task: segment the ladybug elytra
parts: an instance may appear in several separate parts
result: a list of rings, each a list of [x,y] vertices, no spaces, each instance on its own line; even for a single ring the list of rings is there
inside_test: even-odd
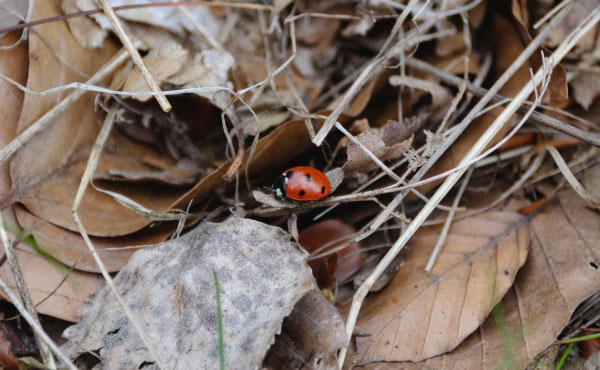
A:
[[[300,166],[291,168],[283,172],[273,186],[272,191],[275,196],[283,201],[286,198],[302,201],[308,201],[321,199],[330,193],[331,187],[329,180],[323,172],[311,167]]]

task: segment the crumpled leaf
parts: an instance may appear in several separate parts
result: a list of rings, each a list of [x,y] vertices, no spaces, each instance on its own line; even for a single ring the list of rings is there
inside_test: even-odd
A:
[[[356,325],[356,338],[357,354],[353,363],[364,364],[375,361],[418,361],[450,351],[456,347],[483,322],[493,307],[509,289],[518,270],[525,262],[530,241],[528,227],[519,223],[523,217],[515,213],[494,211],[456,221],[452,224],[445,243],[431,272],[427,273],[424,269],[439,236],[440,226],[422,229],[413,237],[410,252],[403,266],[384,289],[366,300]]]
[[[527,261],[518,274],[513,286],[478,330],[472,334],[452,352],[417,363],[374,363],[364,368],[373,369],[401,368],[410,370],[417,369],[471,369],[524,368],[539,353],[552,344],[568,322],[575,308],[585,299],[600,290],[600,243],[600,213],[586,207],[585,203],[573,190],[559,193],[559,202],[534,218],[531,225],[532,242]]]
[[[306,256],[281,229],[251,220],[232,217],[220,224],[206,223],[178,239],[135,253],[115,278],[115,284],[151,339],[162,359],[168,367],[194,368],[201,364],[218,364],[217,311],[213,273],[219,278],[226,367],[234,369],[257,369],[285,318],[291,311],[295,303],[314,285],[311,273],[305,262]],[[64,336],[69,340],[62,348],[69,356],[74,357],[87,351],[98,351],[102,368],[139,368],[154,361],[109,289],[101,289],[82,309],[80,322],[66,330]]]
[[[389,146],[386,145],[382,138],[369,131],[365,131],[355,138],[361,143],[382,161],[396,159],[402,157],[410,148],[413,140],[408,140]],[[357,143],[349,142],[347,150],[348,161],[343,166],[344,174],[349,175],[358,172],[367,172],[378,168],[378,166]]]
[[[328,301],[318,289],[312,289],[298,302],[289,316],[284,319],[282,331],[269,351],[262,367],[268,369],[322,369],[337,368],[337,351],[345,344],[346,336],[344,323],[336,308]]]
[[[233,90],[233,85],[229,78],[229,73],[235,64],[233,57],[228,52],[211,49],[204,49],[197,51],[188,50],[179,43],[174,40],[163,45],[158,49],[152,48],[147,55],[142,59],[159,85],[167,83],[178,88],[213,87],[225,87]],[[115,74],[110,88],[126,91],[149,91],[147,84],[139,71],[131,61]],[[194,93],[207,99],[221,109],[226,109],[230,100],[230,95],[223,91],[201,91]],[[134,95],[133,98],[143,102],[153,99],[151,95]]]

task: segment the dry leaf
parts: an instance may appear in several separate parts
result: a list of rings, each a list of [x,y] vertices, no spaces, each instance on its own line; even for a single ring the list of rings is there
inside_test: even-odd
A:
[[[596,165],[586,169],[584,173],[584,188],[588,190],[591,194],[597,198],[600,198],[600,165]]]
[[[22,268],[23,276],[37,311],[41,313],[68,321],[78,321],[77,313],[86,298],[104,285],[104,281],[100,275],[71,270],[67,267],[57,262],[43,257],[27,245],[21,242],[15,250],[18,261]],[[0,277],[18,297],[19,294],[10,267],[6,263],[0,267]]]
[[[594,100],[594,99],[600,92],[600,75],[593,73],[582,73],[570,82],[572,89],[572,95],[574,100],[578,103],[587,111]]]
[[[73,200],[94,141],[99,131],[99,118],[94,109],[93,95],[86,94],[60,114],[51,125],[20,148],[11,162],[12,190],[3,199],[4,206],[19,200],[34,214],[54,224],[70,230],[77,230],[70,216]],[[84,49],[71,37],[63,20],[39,26],[29,39],[30,70],[27,87],[36,91],[41,91],[67,83],[84,79],[75,69],[89,76],[96,72],[116,50],[114,44],[106,42],[103,48],[95,50]],[[110,197],[90,188],[86,192],[79,210],[80,217],[90,235],[109,236],[124,235],[140,229],[149,224],[150,220],[122,206]],[[144,161],[161,158],[160,153],[150,147],[124,138],[115,130],[106,146],[98,166],[97,177],[114,170],[149,172],[157,169]],[[134,184],[108,184],[101,185],[121,193],[150,209],[165,211],[184,190],[167,187],[144,187]],[[45,96],[26,95],[18,128],[20,133],[63,98],[65,94],[54,94]],[[35,2],[33,19],[61,14],[56,0]],[[171,161],[171,166],[176,167],[176,161]]]
[[[27,13],[28,5],[29,5],[27,1],[19,0],[2,0],[0,3],[0,28],[10,27],[19,23],[24,19]]]
[[[328,301],[318,289],[313,289],[306,294],[296,305],[290,315],[286,317],[283,323],[282,331],[269,351],[262,367],[269,369],[337,369],[337,351],[346,343],[346,335],[344,323],[336,308]]]
[[[527,227],[519,224],[522,217],[515,213],[503,212],[488,212],[479,216],[466,218],[453,223],[443,248],[430,274],[423,271],[439,236],[439,227],[422,229],[412,240],[411,251],[403,266],[385,288],[366,300],[357,322],[356,335],[357,355],[353,363],[364,364],[376,361],[418,361],[450,351],[457,346],[483,322],[493,307],[509,289],[518,270],[525,261],[530,241]]]
[[[559,194],[559,203],[534,218],[531,225],[532,242],[527,261],[518,274],[513,286],[478,330],[470,336],[453,352],[415,364],[409,363],[372,364],[366,368],[373,369],[400,368],[407,369],[472,369],[523,368],[540,352],[552,344],[568,322],[575,308],[586,298],[600,290],[600,243],[600,213],[587,208],[584,202],[573,190]]]
[[[194,6],[186,8],[190,13],[194,23],[188,19],[177,7],[148,7],[118,11],[119,18],[128,20],[153,25],[157,27],[161,27],[178,34],[184,34],[186,30],[193,34],[198,32],[195,23],[203,26],[204,30],[213,37],[217,37],[221,29],[221,21],[211,13],[210,8],[201,6]],[[91,10],[97,8],[96,3],[92,0],[76,0],[76,4],[81,11]],[[92,16],[100,25],[104,29],[112,29],[112,26],[104,14],[100,13]],[[113,7],[127,5],[140,4],[135,0],[109,0],[108,3]],[[151,0],[148,2],[162,2],[159,0]]]
[[[370,131],[365,131],[355,138],[378,158],[383,161],[396,159],[402,157],[411,148],[412,140],[407,140],[387,147],[384,140]],[[350,142],[347,149],[348,160],[343,167],[344,174],[351,175],[357,172],[369,172],[379,167],[357,143]]]
[[[67,22],[72,35],[82,47],[89,48],[96,48],[101,47],[108,33],[99,26],[91,19],[82,15],[81,17],[77,17],[68,19]],[[61,7],[64,13],[76,13],[81,10],[77,7],[77,0],[62,0]]]
[[[167,367],[194,368],[200,365],[218,364],[217,318],[214,273],[219,279],[225,348],[226,367],[234,369],[253,369],[259,366],[275,335],[280,329],[283,318],[291,312],[295,304],[313,285],[313,280],[305,261],[306,257],[282,230],[256,221],[232,217],[220,224],[207,223],[195,229],[179,239],[136,252],[115,279],[115,284],[148,334]],[[62,348],[72,358],[88,351],[98,351],[102,363],[101,368],[137,368],[155,362],[109,289],[100,290],[81,312],[82,318],[78,324],[67,329],[63,335],[69,340]]]
[[[43,251],[66,265],[83,271],[99,273],[100,271],[87,246],[79,234],[55,226],[35,216],[21,207],[16,207],[15,212],[20,225],[26,234],[30,234],[34,237],[36,242]],[[155,228],[145,228],[136,233],[116,238],[101,238],[89,237],[108,271],[115,272],[121,269],[127,262],[130,256],[138,249],[132,247],[156,244],[164,241],[174,230],[176,226],[163,223]]]
[[[23,102],[24,96],[23,92],[13,85],[4,79],[0,79],[0,101],[2,104],[2,123],[0,126],[0,147],[2,148],[14,139]],[[7,50],[0,50],[0,74],[16,81],[24,85],[27,79],[28,65],[28,54],[26,42]],[[0,166],[0,194],[6,194],[11,186],[9,167],[9,161],[4,161]],[[0,46],[6,46],[11,45],[18,41],[20,34],[16,32],[5,34],[0,41]]]

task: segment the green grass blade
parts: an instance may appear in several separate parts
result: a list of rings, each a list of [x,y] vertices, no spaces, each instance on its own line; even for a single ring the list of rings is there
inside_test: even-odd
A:
[[[561,357],[556,365],[556,366],[555,370],[559,370],[561,369],[569,354],[571,350],[575,343],[573,342],[568,344],[568,346],[561,356]]]
[[[222,317],[219,282],[215,271],[213,271],[214,280],[215,284],[216,302],[217,310],[218,339],[219,361],[219,370],[225,370],[224,342],[223,334]]]

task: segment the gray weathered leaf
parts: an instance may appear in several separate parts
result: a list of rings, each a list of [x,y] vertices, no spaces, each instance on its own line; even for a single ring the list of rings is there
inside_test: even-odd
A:
[[[305,262],[306,256],[282,230],[256,221],[233,217],[220,224],[208,223],[197,228],[179,239],[137,252],[115,279],[115,284],[142,325],[162,359],[169,368],[217,368],[219,355],[214,274],[219,278],[226,367],[233,369],[257,369],[276,335],[280,330],[283,318],[291,312],[295,304],[313,284],[311,273]],[[71,358],[87,351],[98,351],[102,369],[136,368],[155,362],[108,288],[103,288],[81,311],[81,321],[65,331],[64,335],[69,341],[62,347]]]

